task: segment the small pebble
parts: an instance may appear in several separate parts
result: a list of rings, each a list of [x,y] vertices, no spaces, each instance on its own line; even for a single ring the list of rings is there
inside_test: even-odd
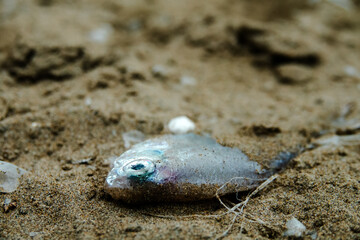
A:
[[[32,122],[31,125],[32,128],[39,128],[41,125],[40,124],[36,122]]]
[[[89,33],[89,37],[90,41],[97,43],[103,43],[107,42],[109,38],[113,31],[113,29],[111,25],[109,24],[103,24],[103,25],[93,30]]]
[[[360,78],[360,72],[354,67],[349,65],[345,67],[344,70],[345,74],[349,76],[350,77],[355,77]]]
[[[30,231],[29,236],[33,238],[34,237],[38,235],[39,234],[41,233],[39,232],[31,232]]]
[[[5,213],[10,211],[12,209],[16,208],[17,204],[16,202],[9,198],[6,198],[4,201],[3,205],[4,209],[4,211]]]
[[[4,205],[9,205],[11,203],[12,199],[8,198],[7,197],[4,201]]]
[[[298,220],[294,217],[287,221],[286,225],[287,229],[284,233],[284,236],[288,236],[301,237],[304,232],[306,231],[306,227]]]
[[[72,165],[68,164],[64,164],[63,166],[62,164],[62,168],[61,166],[62,170],[67,171],[71,170],[73,167]]]
[[[184,75],[186,76],[182,76],[180,79],[181,86],[182,85],[187,86],[195,86],[197,84],[197,80],[193,77],[189,76]]]
[[[4,193],[8,193],[12,192],[16,190],[19,184],[19,178],[27,171],[21,168],[20,168],[13,164],[6,162],[0,161],[0,192]]]
[[[167,75],[168,73],[166,68],[162,65],[154,65],[152,68],[152,73],[154,77],[163,78],[167,77]]]
[[[92,99],[90,97],[86,97],[88,98],[85,98],[85,104],[86,106],[90,106],[92,103]]]
[[[314,240],[317,239],[317,232],[313,232],[314,233],[311,233],[310,237],[312,237],[310,238]]]
[[[182,134],[187,133],[191,131],[195,130],[195,123],[185,116],[181,116],[174,118],[169,122],[168,127],[171,132],[175,134]]]
[[[302,84],[308,82],[312,77],[312,70],[309,68],[300,65],[294,64],[285,64],[287,65],[282,65],[276,69],[276,73],[278,77],[280,83],[289,84]]]

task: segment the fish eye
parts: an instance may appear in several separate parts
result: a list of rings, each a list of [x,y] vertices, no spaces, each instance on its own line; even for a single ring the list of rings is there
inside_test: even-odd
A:
[[[155,165],[152,161],[144,159],[139,159],[141,160],[134,160],[130,162],[129,162],[123,166],[123,172],[129,177],[145,177],[149,175],[155,171]]]
[[[133,165],[132,164],[131,169],[135,170],[139,170],[145,168],[145,165],[140,163],[139,163],[135,165]]]

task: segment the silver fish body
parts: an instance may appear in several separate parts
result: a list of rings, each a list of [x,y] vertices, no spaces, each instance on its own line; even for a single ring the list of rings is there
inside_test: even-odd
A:
[[[260,184],[266,174],[259,164],[250,160],[243,152],[236,148],[225,147],[219,144],[213,139],[208,137],[191,134],[184,134],[180,135],[166,135],[137,144],[123,154],[114,161],[114,165],[106,178],[105,189],[114,199],[118,199],[128,203],[149,202],[164,202],[175,201],[179,202],[201,200],[215,197],[216,193],[219,188],[230,180],[234,179],[218,193],[222,195],[234,192],[252,189]]]

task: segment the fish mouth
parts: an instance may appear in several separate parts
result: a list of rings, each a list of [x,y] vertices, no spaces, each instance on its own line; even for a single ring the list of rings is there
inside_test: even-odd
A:
[[[119,189],[130,188],[131,186],[130,182],[129,181],[127,176],[119,176],[115,173],[110,173],[106,179],[105,186],[106,189],[119,188]]]

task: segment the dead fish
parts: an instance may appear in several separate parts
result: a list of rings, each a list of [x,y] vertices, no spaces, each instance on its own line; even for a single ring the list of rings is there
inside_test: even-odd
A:
[[[258,186],[275,172],[297,155],[289,152],[280,153],[272,163],[271,169],[265,171],[259,163],[250,160],[241,150],[220,145],[214,139],[190,133],[178,135],[165,135],[154,139],[150,139],[135,145],[129,150],[125,152],[114,161],[113,167],[106,178],[105,189],[113,198],[129,203],[150,202],[183,202],[214,198],[218,189],[232,179],[237,178],[222,188],[219,196],[235,192],[249,190]]]

